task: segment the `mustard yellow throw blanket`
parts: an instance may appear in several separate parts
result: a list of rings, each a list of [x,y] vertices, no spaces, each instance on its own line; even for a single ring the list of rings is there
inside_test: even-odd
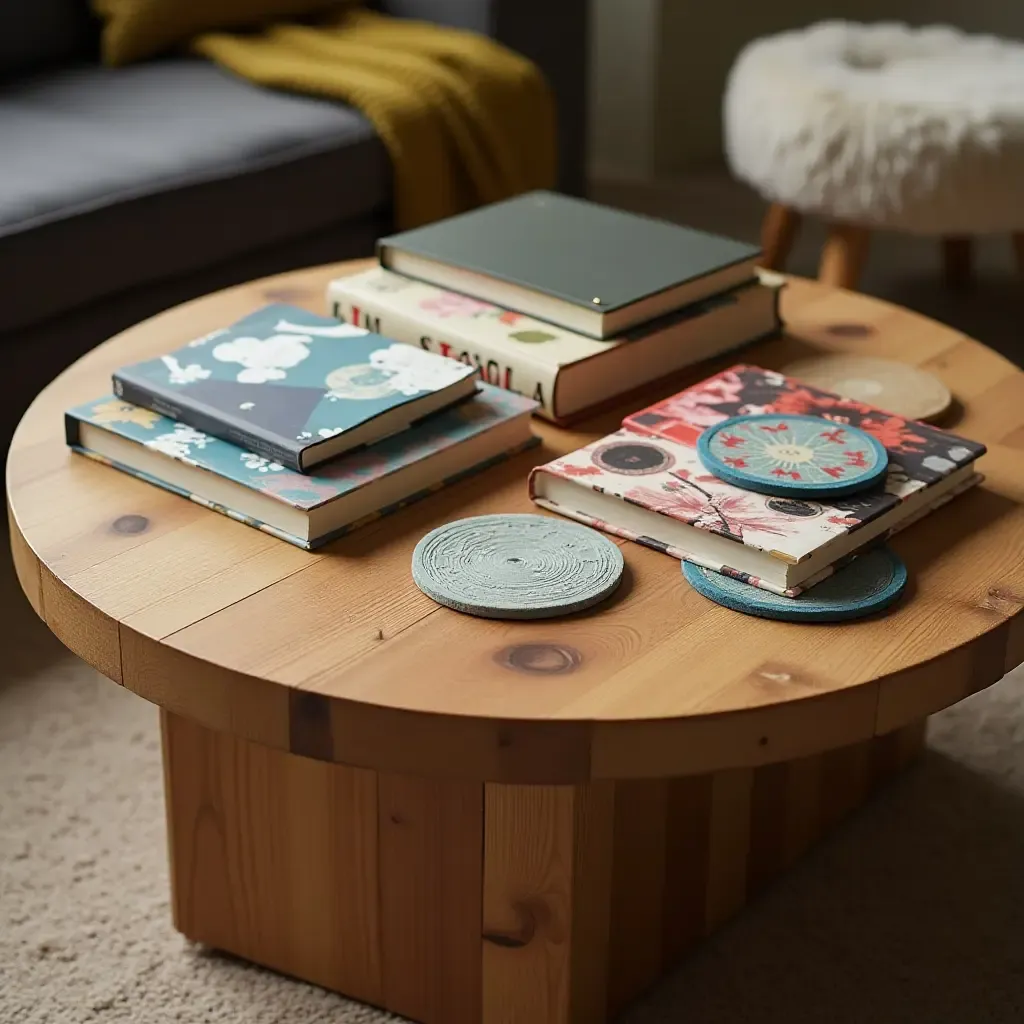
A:
[[[279,24],[254,34],[211,32],[194,38],[191,49],[242,77],[261,85],[336,99],[359,109],[372,123],[389,151],[394,169],[394,217],[399,229],[416,226],[531,189],[553,187],[556,174],[555,112],[552,97],[540,72],[531,62],[490,39],[468,32],[354,9],[334,14],[314,25]]]

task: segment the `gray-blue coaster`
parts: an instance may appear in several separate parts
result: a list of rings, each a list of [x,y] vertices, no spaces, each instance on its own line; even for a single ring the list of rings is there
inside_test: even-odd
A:
[[[795,598],[780,596],[722,574],[684,561],[681,566],[685,578],[700,594],[723,606],[750,615],[794,622],[830,622],[859,618],[878,612],[899,599],[907,583],[907,570],[901,560],[888,548],[878,547],[859,556],[848,565]]]
[[[624,567],[623,555],[614,543],[590,528],[572,522],[531,514],[501,514],[467,518],[448,523],[428,533],[414,548],[411,571],[416,585],[434,601],[461,612],[487,618],[510,619],[534,619],[569,614],[595,605],[611,595],[620,583]]]

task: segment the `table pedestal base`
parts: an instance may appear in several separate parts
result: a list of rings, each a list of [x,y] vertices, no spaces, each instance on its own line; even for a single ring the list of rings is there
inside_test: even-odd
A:
[[[868,742],[789,762],[667,780],[599,782],[578,786],[529,786],[451,782],[392,775],[311,760],[221,734],[165,711],[162,718],[174,923],[187,937],[428,1024],[551,1024],[601,1021],[646,988],[861,802],[876,786],[905,766],[924,745],[924,721]]]

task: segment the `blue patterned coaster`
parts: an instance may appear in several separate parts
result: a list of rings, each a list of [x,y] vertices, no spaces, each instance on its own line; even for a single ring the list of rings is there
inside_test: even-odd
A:
[[[699,593],[722,606],[750,615],[794,622],[826,622],[860,618],[884,609],[899,598],[907,584],[907,570],[901,560],[888,548],[878,547],[861,555],[845,567],[795,598],[781,596],[688,562],[682,562],[682,572],[686,579]]]
[[[613,542],[590,528],[562,520],[531,514],[503,514],[467,518],[449,523],[428,533],[414,548],[411,570],[415,584],[428,596],[440,604],[468,614],[498,619],[534,619],[569,614],[589,607],[609,597],[620,582],[624,567],[623,554]]]
[[[879,441],[861,429],[812,416],[781,414],[732,417],[708,428],[699,436],[697,448],[702,464],[721,480],[745,489],[772,495],[810,498],[839,496],[863,490],[885,478],[889,455]]]

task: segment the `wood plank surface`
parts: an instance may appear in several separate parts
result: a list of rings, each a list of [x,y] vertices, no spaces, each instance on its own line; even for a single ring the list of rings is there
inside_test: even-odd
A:
[[[668,780],[630,780],[615,783],[615,812],[608,987],[609,1010],[613,1014],[654,982],[662,973],[666,875],[670,784]]]
[[[788,762],[786,766],[787,780],[786,806],[783,829],[785,841],[785,860],[787,866],[793,863],[808,850],[820,835],[820,816],[823,755],[815,755]]]
[[[15,572],[22,590],[36,614],[44,618],[41,593],[40,564],[14,520],[14,513],[8,501],[7,506],[8,525],[12,556]]]
[[[707,887],[705,897],[705,932],[710,933],[732,918],[745,904],[747,897],[747,866],[750,849],[753,782],[753,768],[739,768],[716,773],[712,778],[709,833]]]
[[[123,683],[127,688],[177,715],[186,716],[213,731],[220,731],[283,751],[290,751],[289,692],[262,679],[235,673],[227,673],[196,663],[184,655],[162,647],[156,642],[123,626],[120,631]]]
[[[165,711],[162,717],[174,923],[187,937],[378,1005],[383,1001],[377,867],[377,778],[375,773],[301,758],[219,733]]]
[[[478,783],[444,783],[387,774],[379,776],[380,910],[384,1007],[425,1024],[480,1024],[482,970],[480,936],[482,913],[483,786]]]
[[[891,356],[925,366],[951,386],[958,403],[949,426],[990,446],[982,466],[987,482],[892,540],[911,570],[912,593],[885,618],[816,629],[744,619],[742,645],[735,642],[737,617],[684,587],[675,560],[626,542],[627,580],[610,603],[588,614],[546,623],[491,623],[437,608],[413,586],[408,571],[411,548],[427,528],[461,515],[497,510],[536,512],[525,491],[528,467],[615,428],[626,408],[612,409],[570,430],[535,422],[543,446],[309,555],[67,451],[59,428],[64,408],[103,392],[116,365],[168,351],[283,294],[319,311],[328,279],[365,268],[366,262],[321,267],[251,283],[174,308],[123,333],[77,362],[38,397],[19,426],[7,466],[19,577],[63,641],[115,680],[143,654],[151,673],[130,672],[135,691],[213,727],[291,749],[292,730],[267,726],[265,693],[250,704],[241,680],[254,679],[282,693],[277,707],[313,707],[292,693],[318,694],[320,730],[310,754],[400,774],[533,783],[668,777],[805,757],[902,727],[990,683],[1024,655],[1024,373],[961,333],[891,304],[809,282],[791,281],[782,296],[786,333],[749,349],[743,358],[774,369],[799,356],[825,351]],[[635,408],[729,363],[722,359],[655,384],[628,404]],[[684,672],[686,685],[665,685]]]
[[[40,564],[40,601],[47,626],[62,643],[83,660],[116,683],[122,683],[121,655],[118,622],[87,601],[59,578],[45,564]]]
[[[754,770],[750,802],[750,834],[747,864],[747,893],[752,896],[761,890],[788,865],[786,822],[791,795],[790,767],[793,761],[762,766]]]
[[[862,804],[871,789],[906,766],[922,745],[925,724],[914,723],[883,737],[801,761],[666,780],[591,783],[581,786],[527,786],[441,782],[360,770],[286,754],[208,730],[179,716],[162,712],[174,916],[177,927],[194,939],[379,1005],[423,1024],[593,1023],[606,1019],[648,988],[698,941],[724,924],[814,840]]]
[[[710,868],[710,837],[714,775],[706,774],[670,779],[667,800],[665,898],[663,929],[664,963],[675,963],[705,935],[706,897]]]
[[[616,795],[614,783],[595,782],[577,788],[574,794],[574,844],[571,924],[569,933],[570,949],[570,979],[568,1019],[572,1024],[590,1024],[604,1020],[608,1011],[609,959]]]
[[[613,788],[608,784],[557,787],[486,785],[483,908],[483,1024],[587,1024],[605,1019],[607,995],[606,979],[614,819]]]
[[[822,764],[821,799],[819,806],[820,832],[827,831],[844,819],[867,798],[871,777],[871,754],[872,740],[826,752],[821,757]]]

